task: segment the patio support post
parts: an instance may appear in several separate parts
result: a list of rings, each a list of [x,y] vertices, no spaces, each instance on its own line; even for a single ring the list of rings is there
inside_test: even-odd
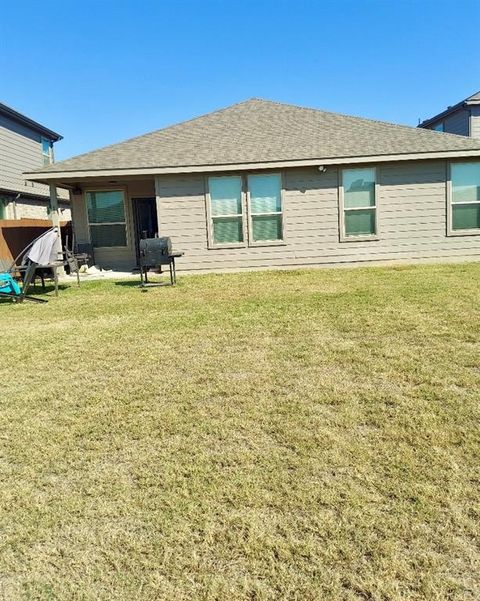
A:
[[[62,259],[62,245],[61,241],[60,220],[60,215],[58,203],[58,199],[56,187],[55,185],[49,184],[50,196],[50,216],[53,227],[58,227],[58,239],[56,245],[56,252],[59,259]],[[58,268],[60,274],[64,275],[64,271],[63,267]]]
[[[157,176],[155,176],[155,191],[156,201],[157,219],[157,223],[158,235],[161,236],[162,227],[161,222],[161,203],[160,178]]]

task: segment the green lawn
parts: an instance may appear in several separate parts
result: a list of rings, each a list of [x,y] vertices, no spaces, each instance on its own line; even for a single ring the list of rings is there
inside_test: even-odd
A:
[[[0,466],[0,599],[65,600],[335,600],[478,600],[480,596],[479,506],[480,344],[480,264],[274,272],[180,277],[177,288],[153,288],[144,293],[131,285],[102,282],[67,288],[45,305],[1,303]]]

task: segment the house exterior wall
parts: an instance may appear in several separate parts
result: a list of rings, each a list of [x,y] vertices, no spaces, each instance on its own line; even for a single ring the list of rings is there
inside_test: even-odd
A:
[[[466,108],[462,108],[456,111],[444,118],[436,120],[427,126],[428,129],[433,129],[439,124],[444,122],[444,132],[467,136],[480,139],[480,106],[476,105],[473,105]]]
[[[108,188],[123,189],[125,193],[125,212],[127,232],[127,247],[122,247],[94,249],[95,263],[102,267],[121,270],[130,270],[136,266],[135,233],[133,211],[133,199],[145,197],[155,197],[154,179],[146,181],[131,180],[127,185],[85,185],[83,193],[71,196],[72,219],[76,243],[90,244],[90,237],[85,195],[85,190],[99,190]]]
[[[470,126],[469,121],[470,115],[468,110],[462,109],[450,115],[444,119],[444,130],[446,133],[450,133],[459,135],[468,136],[470,135]]]
[[[285,246],[269,246],[235,249],[207,249],[207,238],[205,212],[204,179],[200,177],[181,177],[159,178],[158,190],[161,197],[161,228],[163,235],[171,236],[174,247],[185,252],[185,257],[179,261],[179,267],[190,270],[284,267],[311,265],[349,264],[372,261],[454,259],[480,256],[480,236],[446,237],[446,177],[447,167],[445,161],[424,161],[381,165],[377,169],[379,186],[378,199],[379,240],[339,242],[338,170],[330,166],[324,174],[314,168],[286,170],[284,174],[284,212]]]
[[[23,177],[23,172],[36,170],[43,165],[41,134],[26,126],[19,123],[0,112],[0,194],[5,200],[9,200],[8,193],[19,193],[27,196],[17,202],[17,206],[22,205],[25,212],[21,217],[35,217],[44,218],[46,210],[46,201],[49,197],[49,186],[29,181]],[[59,200],[68,203],[68,193],[64,190],[58,190]],[[38,211],[34,211],[32,203],[38,201]]]
[[[0,192],[0,201],[4,207],[4,219],[49,219],[49,200],[44,198],[34,198],[21,197],[17,200],[15,194],[5,194]],[[63,201],[59,201],[60,217],[61,221],[69,221],[71,218],[70,203]]]
[[[470,134],[470,111],[462,108],[443,118],[437,119],[425,127],[432,130],[438,125],[442,123],[444,124],[444,132],[458,135],[469,136]]]
[[[480,106],[471,106],[470,129],[470,136],[476,138],[480,139]]]
[[[378,240],[339,242],[339,169],[331,165],[324,174],[314,168],[288,169],[283,172],[284,192],[284,229],[285,241],[284,245],[236,248],[208,248],[205,193],[206,179],[200,175],[157,176],[157,200],[160,235],[171,236],[174,249],[186,253],[178,262],[178,270],[201,271],[218,271],[309,266],[350,265],[366,262],[420,261],[480,259],[480,236],[447,236],[446,201],[447,162],[439,160],[381,164],[377,166],[378,192]],[[115,249],[101,249],[95,253],[96,263],[111,268],[131,269],[136,263],[133,241],[133,223],[131,213],[131,202],[127,202],[129,209],[129,247],[120,252]],[[74,224],[77,240],[88,242],[88,226],[83,195],[74,198]],[[127,185],[127,197],[144,196],[149,185],[144,183],[141,190],[138,184]]]

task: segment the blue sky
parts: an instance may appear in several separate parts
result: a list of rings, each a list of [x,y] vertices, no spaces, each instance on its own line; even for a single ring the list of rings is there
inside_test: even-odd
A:
[[[411,125],[480,90],[480,62],[478,58],[479,0],[448,1],[444,0],[357,0],[315,1],[309,0],[161,1],[21,0],[2,3],[0,22],[0,100],[64,135],[65,139],[55,146],[57,160],[169,125],[254,96]]]

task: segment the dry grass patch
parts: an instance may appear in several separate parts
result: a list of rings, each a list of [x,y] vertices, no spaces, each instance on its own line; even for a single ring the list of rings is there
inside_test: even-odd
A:
[[[2,305],[0,469],[0,593],[5,599],[168,600],[320,600],[472,600],[480,598],[479,504],[480,264],[404,268],[283,272],[181,277],[177,288],[152,289],[144,294],[134,287],[103,281],[65,290],[47,305]]]

